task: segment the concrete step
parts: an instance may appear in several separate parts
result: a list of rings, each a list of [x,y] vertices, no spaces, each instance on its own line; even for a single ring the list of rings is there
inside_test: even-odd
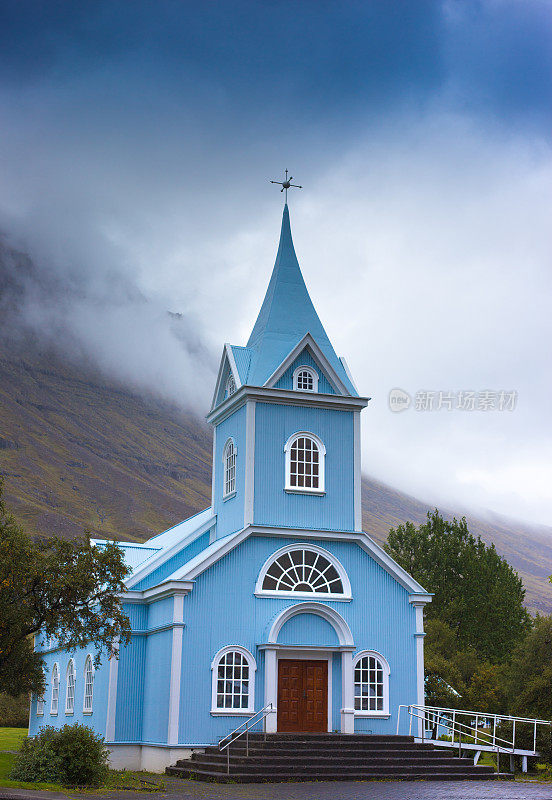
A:
[[[221,783],[248,782],[254,783],[271,782],[294,782],[318,780],[331,781],[382,780],[412,780],[439,781],[494,780],[498,778],[509,779],[514,777],[510,774],[499,775],[495,773],[479,772],[477,766],[469,771],[448,770],[438,771],[397,771],[392,774],[383,775],[379,770],[356,770],[352,771],[344,770],[326,773],[322,776],[318,773],[309,774],[303,773],[296,774],[292,773],[271,775],[267,777],[266,771],[250,773],[240,772],[234,772],[229,775],[217,771],[184,769],[176,767],[168,767],[166,773],[173,776],[201,781],[212,781]]]

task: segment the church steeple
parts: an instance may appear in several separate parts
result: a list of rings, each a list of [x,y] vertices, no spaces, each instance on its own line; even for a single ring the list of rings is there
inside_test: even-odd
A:
[[[251,352],[251,364],[247,381],[251,385],[262,386],[293,348],[307,333],[312,336],[343,382],[353,395],[357,394],[340,360],[337,356],[314,307],[303,278],[294,248],[291,231],[289,211],[287,203],[284,207],[279,245],[275,263],[267,291],[258,316],[247,344]]]

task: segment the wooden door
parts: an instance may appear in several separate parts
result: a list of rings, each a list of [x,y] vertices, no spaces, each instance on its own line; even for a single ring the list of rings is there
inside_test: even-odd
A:
[[[328,664],[326,660],[294,660],[280,659],[278,663],[278,721],[277,728],[279,732],[326,732],[328,728]]]

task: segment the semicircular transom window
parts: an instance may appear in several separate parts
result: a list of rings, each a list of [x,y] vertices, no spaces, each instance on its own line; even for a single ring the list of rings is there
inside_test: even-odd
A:
[[[263,591],[290,592],[323,594],[337,594],[342,595],[344,591],[343,582],[335,566],[322,554],[309,549],[297,548],[282,554],[272,562],[265,574],[262,586]]]

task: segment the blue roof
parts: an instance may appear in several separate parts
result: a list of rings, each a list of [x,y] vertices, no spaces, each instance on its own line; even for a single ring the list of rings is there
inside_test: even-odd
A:
[[[279,247],[273,271],[263,303],[246,347],[251,353],[247,384],[262,387],[296,345],[309,333],[323,352],[337,375],[352,395],[357,396],[357,392],[352,384],[327,335],[314,307],[305,284],[294,249],[291,232],[288,205],[284,207]]]
[[[243,384],[247,384],[248,377],[251,360],[252,350],[249,348],[231,345],[232,352],[241,383]]]

